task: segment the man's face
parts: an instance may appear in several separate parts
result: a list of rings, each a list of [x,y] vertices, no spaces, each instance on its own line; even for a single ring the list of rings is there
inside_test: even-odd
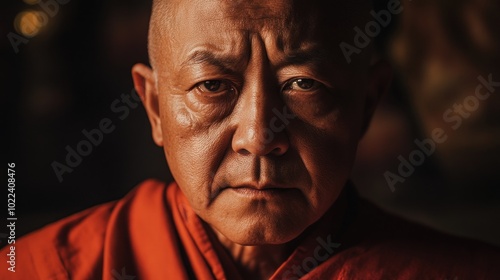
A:
[[[367,75],[368,63],[347,64],[338,45],[342,41],[352,41],[354,20],[346,21],[344,4],[318,4],[313,1],[294,3],[290,1],[171,1],[172,15],[167,21],[158,20],[152,33],[154,72],[153,106],[158,108],[158,116],[147,107],[152,122],[155,141],[163,146],[171,172],[197,214],[215,229],[234,242],[248,245],[285,243],[296,237],[324,214],[337,198],[349,176],[357,144],[370,113]]]

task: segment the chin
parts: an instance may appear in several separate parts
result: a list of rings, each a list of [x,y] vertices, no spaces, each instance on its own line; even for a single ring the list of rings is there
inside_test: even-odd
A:
[[[282,222],[274,223],[267,220],[258,223],[248,223],[240,221],[239,223],[231,223],[223,225],[218,231],[228,239],[231,241],[240,245],[248,246],[271,245],[285,244],[297,238],[307,227],[307,225],[302,226],[295,224],[297,223],[287,224]]]
[[[270,237],[263,237],[258,235],[256,236],[252,234],[247,234],[243,236],[239,235],[233,236],[230,234],[228,235],[232,237],[227,237],[228,239],[237,244],[244,246],[255,246],[272,245],[276,245],[285,244],[293,240],[298,237],[300,233],[296,235],[285,236],[281,233],[271,234],[271,235],[275,235]]]

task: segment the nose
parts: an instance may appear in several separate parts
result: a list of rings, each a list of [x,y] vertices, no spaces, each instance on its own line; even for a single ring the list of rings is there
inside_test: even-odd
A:
[[[235,120],[235,129],[232,141],[232,150],[240,154],[251,154],[255,156],[261,156],[272,155],[279,156],[285,154],[290,146],[289,139],[287,133],[291,119],[286,118],[294,115],[288,114],[282,114],[283,110],[287,110],[280,92],[280,87],[270,65],[264,42],[261,37],[254,35],[251,40],[251,56],[245,74],[245,82],[239,96],[238,102],[233,113]]]
[[[246,83],[252,85],[244,88],[240,96],[239,109],[235,114],[236,122],[236,129],[233,136],[232,143],[232,150],[240,154],[252,154],[256,156],[260,156],[273,155],[277,156],[285,154],[289,148],[290,144],[288,134],[287,136],[288,127],[295,115],[289,113],[288,109],[280,97],[279,88],[273,87],[271,82],[265,81],[263,77],[252,83]]]
[[[232,147],[234,151],[240,154],[252,154],[257,156],[274,155],[284,155],[289,148],[289,141],[287,133],[287,126],[290,121],[281,119],[279,107],[275,107],[267,106],[261,102],[254,100],[250,106],[244,106],[245,110],[242,110],[238,117],[238,124],[232,140]]]

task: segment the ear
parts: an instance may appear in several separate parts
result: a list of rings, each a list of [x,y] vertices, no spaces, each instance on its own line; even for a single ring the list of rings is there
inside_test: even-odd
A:
[[[363,125],[363,129],[361,133],[360,138],[362,138],[366,132],[369,126],[374,113],[380,100],[389,90],[392,81],[393,73],[390,63],[385,60],[380,59],[372,63],[368,72],[369,78],[368,77],[367,90],[365,104]]]
[[[135,89],[140,97],[142,101],[144,106],[151,125],[152,131],[152,137],[155,143],[159,146],[163,146],[163,141],[162,130],[159,106],[158,93],[156,92],[155,77],[151,68],[143,64],[135,64],[132,69],[132,76],[134,84]]]

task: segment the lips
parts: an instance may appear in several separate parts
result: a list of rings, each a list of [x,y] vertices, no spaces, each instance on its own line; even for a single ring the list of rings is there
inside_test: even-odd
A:
[[[243,184],[235,186],[227,186],[224,190],[233,192],[240,196],[251,198],[268,198],[268,199],[276,197],[280,197],[285,195],[296,189],[288,187],[275,184]]]
[[[228,188],[239,189],[251,189],[265,191],[265,190],[282,189],[286,189],[290,188],[289,186],[285,186],[285,185],[272,182],[261,183],[251,182],[249,183],[238,183],[231,186],[228,186]]]

